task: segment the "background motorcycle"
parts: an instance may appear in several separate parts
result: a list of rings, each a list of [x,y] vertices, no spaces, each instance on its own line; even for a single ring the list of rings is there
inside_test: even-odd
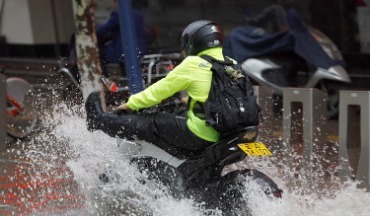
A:
[[[332,41],[320,31],[311,27],[305,26],[298,16],[295,10],[290,10],[287,15],[287,19],[289,26],[289,30],[280,33],[268,34],[264,32],[261,28],[249,25],[236,28],[230,32],[224,43],[224,54],[233,58],[242,63],[242,68],[250,78],[260,85],[268,87],[272,89],[274,94],[281,97],[283,92],[283,87],[294,87],[317,88],[325,93],[328,99],[328,117],[330,118],[338,116],[339,96],[339,90],[343,89],[346,83],[351,83],[349,75],[345,69],[346,65],[340,52]]]
[[[164,54],[152,54],[144,55],[141,59],[141,61],[143,84],[146,87],[166,76],[175,66],[180,59],[180,53],[166,53]],[[62,99],[69,105],[79,105],[83,102],[82,93],[80,87],[80,82],[81,82],[76,61],[68,64],[61,64],[54,78],[60,86],[62,86]],[[105,93],[109,96],[107,101],[112,101],[113,104],[115,100],[123,100],[123,98],[127,97],[128,90],[126,77],[117,74],[122,70],[124,70],[119,64],[108,64],[105,69],[115,71],[115,75],[111,77],[103,77],[102,82],[106,86],[115,83],[114,87],[118,89],[112,91],[111,89]],[[60,87],[55,87],[59,89]]]

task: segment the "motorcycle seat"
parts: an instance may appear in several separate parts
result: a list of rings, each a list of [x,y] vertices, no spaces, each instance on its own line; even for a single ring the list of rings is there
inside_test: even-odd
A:
[[[239,134],[245,132],[249,131],[253,131],[258,132],[258,130],[257,126],[249,126],[240,128],[230,131],[226,132],[222,134],[221,133],[220,140],[219,142],[227,138],[228,137]]]
[[[249,126],[241,128],[225,133],[222,134],[219,141],[200,151],[192,151],[188,149],[181,149],[172,145],[170,146],[166,146],[165,148],[161,147],[163,149],[169,153],[180,159],[189,159],[201,157],[207,154],[213,154],[216,152],[221,152],[228,146],[235,144],[232,140],[238,141],[238,139],[240,139],[246,134],[250,134],[248,138],[245,142],[250,142],[255,140],[257,136],[258,132],[258,130],[257,126]]]

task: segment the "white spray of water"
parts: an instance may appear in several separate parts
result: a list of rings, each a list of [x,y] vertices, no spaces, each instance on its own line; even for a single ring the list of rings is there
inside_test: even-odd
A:
[[[62,215],[177,215],[181,216],[194,215],[222,215],[218,209],[205,209],[203,203],[197,203],[191,199],[174,199],[168,192],[166,188],[157,183],[148,182],[142,185],[142,180],[146,177],[145,173],[141,173],[125,158],[116,151],[116,139],[108,136],[100,131],[92,132],[87,131],[83,114],[72,113],[63,108],[59,107],[57,112],[53,112],[52,116],[46,124],[49,125],[49,130],[41,134],[34,143],[44,143],[42,151],[31,150],[28,154],[35,154],[59,160],[61,155],[65,160],[79,186],[79,193],[85,197],[85,207],[81,209],[70,209]],[[255,190],[256,186],[253,182],[245,185],[249,193],[243,195],[250,198],[248,202],[253,215],[260,216],[310,215],[315,216],[326,215],[369,215],[370,209],[370,197],[369,192],[356,188],[356,182],[349,182],[345,184],[340,184],[328,193],[319,194],[315,193],[309,194],[302,193],[298,187],[289,188],[286,175],[293,175],[289,167],[283,167],[284,172],[279,171],[283,165],[277,163],[275,158],[264,159],[256,158],[251,158],[229,168],[233,169],[254,168],[271,177],[284,191],[282,199],[272,200]],[[104,184],[98,179],[99,174],[107,170],[113,173],[114,179],[110,183]],[[50,151],[43,152],[46,145],[56,153],[50,155]],[[318,177],[312,180],[319,181]]]
[[[220,211],[211,209],[205,209],[202,203],[197,203],[191,199],[176,199],[170,196],[166,188],[155,182],[146,182],[144,185],[141,181],[147,179],[145,173],[140,173],[135,166],[131,165],[128,159],[121,155],[117,150],[117,139],[109,136],[100,131],[90,132],[86,129],[85,119],[83,115],[72,113],[62,107],[58,107],[58,111],[52,112],[52,117],[48,123],[52,129],[48,133],[56,137],[60,145],[67,144],[69,149],[65,154],[68,154],[66,163],[73,173],[75,180],[79,183],[80,192],[86,199],[86,203],[85,214],[100,215],[184,215],[220,215]],[[98,177],[100,174],[108,171],[111,175],[111,182],[103,184]],[[81,213],[81,209],[77,212]]]
[[[266,196],[256,189],[257,187],[254,182],[246,182],[245,186],[249,192],[248,197],[253,197],[249,201],[249,205],[252,210],[252,215],[257,216],[288,216],[292,215],[303,216],[325,216],[338,215],[342,216],[353,215],[360,216],[370,215],[370,194],[364,189],[357,188],[357,183],[350,180],[342,184],[338,178],[333,177],[332,183],[326,183],[329,185],[336,184],[331,188],[322,188],[325,181],[331,181],[322,178],[318,175],[313,178],[314,183],[306,182],[300,183],[306,186],[310,184],[313,185],[313,191],[319,187],[320,192],[306,193],[306,190],[299,187],[290,188],[286,175],[278,172],[278,168],[273,164],[276,163],[275,158],[266,159],[256,158],[250,158],[237,165],[240,170],[244,167],[257,169],[271,177],[284,191],[282,198],[273,200],[266,198]],[[285,172],[295,173],[292,170],[285,170]]]

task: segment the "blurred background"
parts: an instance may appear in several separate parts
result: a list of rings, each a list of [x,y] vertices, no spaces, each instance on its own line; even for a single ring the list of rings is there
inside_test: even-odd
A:
[[[345,56],[354,55],[361,57],[370,54],[370,12],[369,1],[365,0],[257,0],[178,0],[174,1],[168,0],[132,0],[132,5],[143,14],[145,26],[155,34],[155,38],[149,43],[150,53],[157,53],[161,51],[178,51],[180,33],[185,26],[192,21],[199,19],[211,19],[221,24],[226,35],[232,28],[246,24],[247,19],[260,15],[269,5],[278,4],[287,9],[295,7],[302,18],[307,24],[319,29],[332,39]],[[68,47],[70,38],[75,29],[73,14],[72,1],[48,0],[0,0],[0,34],[1,38],[0,57],[35,58],[56,58],[68,56]],[[112,9],[112,0],[100,0],[95,2],[95,19],[97,24],[102,23],[107,19]]]

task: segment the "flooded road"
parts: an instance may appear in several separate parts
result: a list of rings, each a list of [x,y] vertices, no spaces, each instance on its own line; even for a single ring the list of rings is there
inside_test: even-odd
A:
[[[55,105],[49,113],[45,113],[42,125],[33,136],[25,140],[12,142],[8,152],[0,156],[0,215],[142,215],[156,215],[160,216],[171,215],[187,216],[200,215],[222,215],[221,209],[207,209],[204,203],[198,202],[191,198],[178,199],[171,196],[167,188],[158,183],[148,181],[144,185],[142,179],[146,179],[146,173],[141,173],[124,157],[117,151],[117,140],[106,135],[99,131],[91,133],[86,129],[83,109],[77,108],[72,111],[63,105]],[[308,179],[304,167],[300,167],[293,160],[293,164],[287,164],[281,153],[281,148],[273,148],[274,156],[267,158],[248,158],[239,164],[230,166],[225,172],[235,169],[253,168],[263,172],[272,178],[284,191],[282,200],[271,200],[259,194],[248,193],[243,195],[252,198],[247,201],[253,215],[264,216],[283,216],[300,215],[305,216],[352,215],[361,216],[370,215],[370,193],[356,187],[356,183],[352,181],[344,183],[340,182],[336,175],[337,164],[331,159],[319,159]],[[98,175],[108,170],[114,177],[112,181],[105,184],[100,181]],[[281,137],[277,136],[271,144],[281,145]],[[246,189],[253,189],[253,184],[246,184]]]

